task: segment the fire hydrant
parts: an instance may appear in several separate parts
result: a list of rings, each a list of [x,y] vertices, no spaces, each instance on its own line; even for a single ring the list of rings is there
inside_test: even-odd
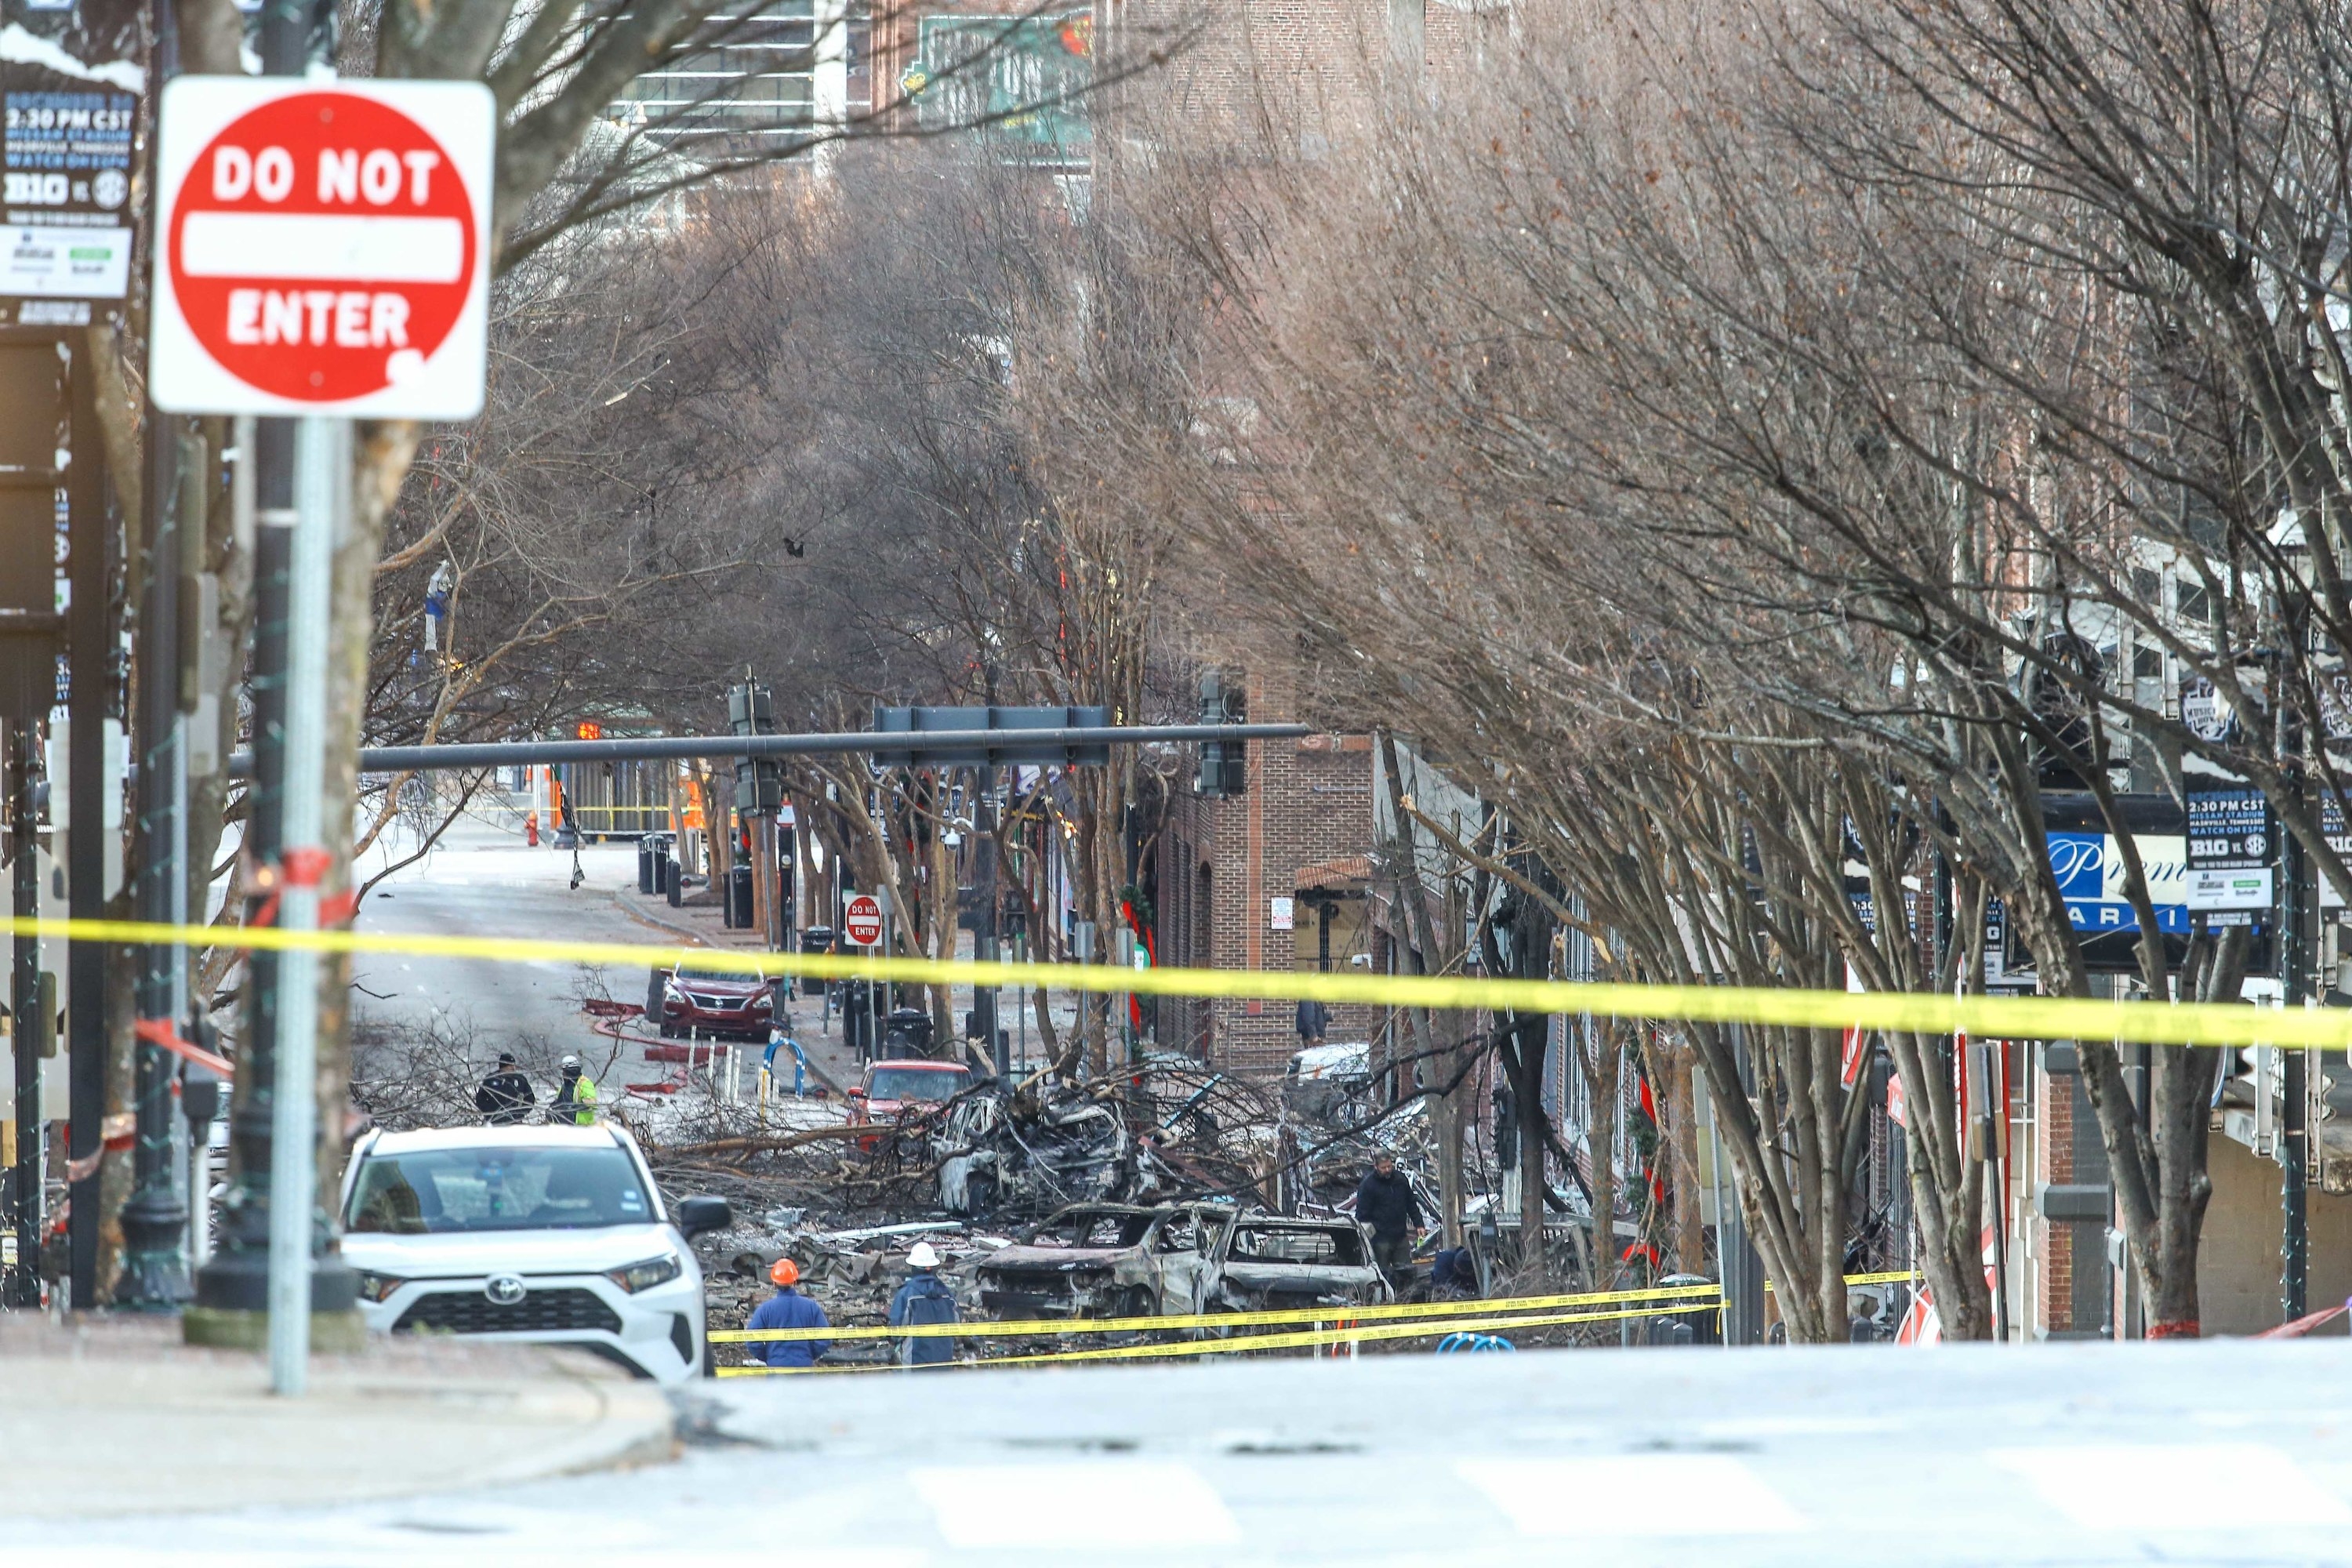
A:
[[[525,823],[526,842],[528,847],[537,847],[540,841],[539,818],[535,809],[527,813]]]

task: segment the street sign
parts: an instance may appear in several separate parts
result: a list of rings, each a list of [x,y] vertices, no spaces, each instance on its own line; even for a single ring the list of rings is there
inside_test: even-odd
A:
[[[156,403],[175,412],[461,419],[478,414],[483,398],[496,100],[485,85],[458,81],[308,81],[297,79],[183,77],[164,87],[160,115],[160,205],[151,380]]]
[[[915,767],[999,764],[1107,765],[1108,744],[1101,741],[1076,745],[1023,741],[1020,731],[1108,725],[1108,709],[1099,705],[1055,707],[876,707],[874,729],[878,733],[908,735],[911,743],[898,749],[877,746],[871,754],[877,767]],[[918,739],[925,731],[1006,731],[1003,744],[926,746]]]
[[[873,946],[881,942],[884,922],[881,909],[873,896],[860,894],[849,899],[845,907],[843,921],[844,933],[849,942],[859,946]]]

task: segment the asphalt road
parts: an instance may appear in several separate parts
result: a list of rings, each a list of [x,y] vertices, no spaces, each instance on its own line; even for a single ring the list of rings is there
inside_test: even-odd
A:
[[[0,1561],[255,1564],[739,1563],[812,1564],[1310,1564],[2330,1563],[2352,1562],[2352,1407],[2342,1342],[2185,1345],[1597,1351],[775,1380],[698,1384],[705,1437],[671,1466],[350,1508],[11,1525]],[[352,1432],[352,1462],[364,1465],[368,1434]]]
[[[614,890],[635,880],[635,856],[630,845],[590,847],[580,853],[585,881],[571,889],[572,854],[526,847],[520,833],[471,816],[457,823],[422,858],[383,880],[362,905],[358,931],[664,943],[669,937],[630,918],[612,901]],[[604,1047],[587,1029],[579,1004],[591,977],[574,963],[505,963],[485,960],[362,954],[354,965],[353,1015],[360,1023],[419,1025],[436,1018],[471,1026],[487,1048],[517,1037],[532,1037],[572,1048]],[[614,999],[642,1002],[647,976],[633,970],[604,973],[602,982]],[[392,841],[373,851],[371,871],[414,852],[414,846]],[[642,1060],[633,1049],[623,1060]]]

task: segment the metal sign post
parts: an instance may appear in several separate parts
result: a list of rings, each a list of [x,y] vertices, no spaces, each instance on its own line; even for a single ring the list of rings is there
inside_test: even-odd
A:
[[[351,483],[350,422],[314,415],[299,421],[296,433],[295,518],[291,544],[279,921],[289,931],[317,930],[320,880],[329,862],[321,831],[331,561]],[[278,1089],[272,1105],[274,1155],[270,1184],[268,1349],[273,1389],[283,1395],[303,1393],[310,1344],[310,1284],[318,1143],[316,1076],[320,954],[299,949],[280,954],[277,1073]]]
[[[478,413],[483,398],[496,98],[480,82],[293,80],[289,78],[180,77],[160,97],[150,390],[158,406],[183,413],[299,416],[293,427],[274,417],[258,432],[256,670],[257,805],[246,842],[249,885],[278,900],[279,923],[290,930],[317,930],[322,880],[336,859],[322,840],[333,556],[350,492],[352,416],[462,421]],[[303,1392],[314,1313],[349,1313],[355,1279],[318,1245],[332,1222],[319,1211],[317,1070],[320,957],[312,952],[251,960],[248,1025],[236,1113],[236,1186],[221,1255],[203,1272],[186,1331],[192,1342],[252,1343],[256,1308],[264,1309],[273,1387],[283,1395]],[[265,20],[265,54],[275,69],[293,69],[304,57],[311,30],[299,8],[277,8]]]

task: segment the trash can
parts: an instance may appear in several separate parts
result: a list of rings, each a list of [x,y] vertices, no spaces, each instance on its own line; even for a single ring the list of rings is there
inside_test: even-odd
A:
[[[858,1060],[873,1058],[872,1037],[873,1015],[870,982],[860,977],[838,982],[839,1005],[844,1025],[844,1040]]]
[[[804,929],[801,934],[799,951],[803,953],[823,953],[831,950],[835,935],[834,929],[828,925],[814,925]],[[826,994],[826,981],[821,976],[806,975],[799,981],[800,994],[804,996],[821,996]]]
[[[683,872],[679,861],[673,857],[664,859],[664,888],[668,904],[673,907],[681,907],[683,900],[682,879]]]
[[[729,925],[737,929],[751,929],[755,922],[753,870],[750,865],[739,863],[730,869],[726,900]]]
[[[926,1058],[929,1056],[934,1022],[928,1013],[918,1008],[901,1007],[890,1011],[885,1021],[881,1055],[890,1058]]]
[[[1664,1313],[1647,1320],[1646,1337],[1649,1344],[1665,1346],[1711,1345],[1720,1343],[1720,1314],[1718,1300],[1709,1300],[1688,1310]],[[1675,1274],[1657,1279],[1655,1289],[1710,1286],[1717,1282],[1699,1274]]]
[[[656,831],[641,835],[639,840],[638,891],[646,895],[657,895],[665,892],[664,864],[669,857],[674,839],[672,835]]]

